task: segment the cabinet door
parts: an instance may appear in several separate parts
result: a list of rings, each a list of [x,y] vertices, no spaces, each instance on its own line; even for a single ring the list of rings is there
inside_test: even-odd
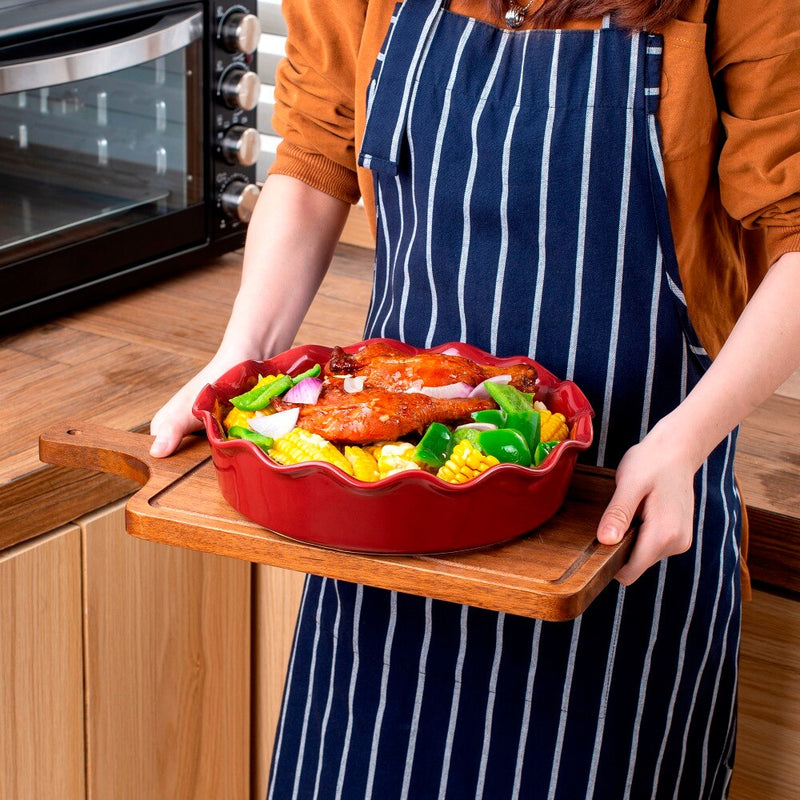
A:
[[[739,709],[736,759],[730,796],[731,800],[789,800],[797,799],[800,783],[800,664],[800,602],[755,590],[753,602],[744,603],[739,681]]]
[[[139,800],[153,798],[188,800],[243,800],[249,797],[250,677],[250,563],[142,541],[124,533],[124,505],[118,504],[79,520],[83,533],[86,631],[87,793],[89,800]]]
[[[280,712],[282,696],[305,575],[301,573],[258,564],[255,568],[254,613],[254,675],[253,786],[253,799],[260,800],[265,797],[275,733]]]
[[[0,799],[32,798],[43,800],[84,797],[83,661],[82,656],[81,606],[80,532],[76,526],[68,526],[0,553]]]

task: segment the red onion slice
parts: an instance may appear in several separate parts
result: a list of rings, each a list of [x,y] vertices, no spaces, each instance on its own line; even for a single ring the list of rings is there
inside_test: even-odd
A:
[[[485,387],[486,382],[491,382],[509,385],[512,379],[510,375],[497,375],[489,378],[480,383],[470,392],[469,397],[486,399],[491,397]]]
[[[293,403],[312,404],[316,403],[322,389],[323,382],[319,378],[309,377],[300,381],[290,389],[286,393],[283,397],[285,401]]]
[[[248,422],[250,428],[260,434],[276,439],[289,433],[296,425],[300,409],[298,407],[263,416],[256,416],[251,418]]]
[[[423,386],[417,391],[430,397],[440,399],[456,399],[469,397],[473,389],[471,385],[463,382],[459,382],[442,386]]]

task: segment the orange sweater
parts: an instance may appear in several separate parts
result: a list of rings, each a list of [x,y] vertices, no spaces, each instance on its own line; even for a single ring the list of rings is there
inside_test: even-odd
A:
[[[672,21],[662,32],[665,38],[662,98],[659,110],[670,212],[679,265],[690,314],[701,340],[713,358],[768,265],[784,253],[800,249],[800,0],[773,0],[765,5],[746,0],[696,0],[682,19]],[[287,55],[278,69],[274,126],[283,139],[270,172],[293,176],[332,196],[354,203],[363,195],[369,219],[375,224],[371,176],[355,164],[364,124],[366,88],[396,0],[284,0],[283,11],[288,26]],[[488,0],[451,0],[451,11],[502,24],[490,16]],[[599,22],[568,27],[598,27]]]

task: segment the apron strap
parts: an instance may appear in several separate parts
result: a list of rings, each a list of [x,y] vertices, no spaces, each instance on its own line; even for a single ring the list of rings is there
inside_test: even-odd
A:
[[[449,0],[407,0],[397,4],[368,88],[366,124],[358,162],[363,168],[397,175],[401,147],[415,79],[423,62],[438,19]],[[392,50],[391,58],[385,58],[395,36],[401,44],[415,43],[411,47],[399,45]]]

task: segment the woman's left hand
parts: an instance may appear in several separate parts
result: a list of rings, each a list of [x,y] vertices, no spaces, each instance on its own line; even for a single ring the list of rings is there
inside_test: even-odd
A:
[[[694,498],[693,481],[696,468],[689,455],[676,446],[677,437],[671,436],[663,424],[654,428],[642,441],[627,452],[618,466],[616,477],[616,490],[599,523],[597,537],[602,544],[617,544],[633,524],[639,524],[635,542],[628,561],[614,577],[624,585],[632,584],[648,568],[667,556],[683,553],[691,546],[693,535]]]

